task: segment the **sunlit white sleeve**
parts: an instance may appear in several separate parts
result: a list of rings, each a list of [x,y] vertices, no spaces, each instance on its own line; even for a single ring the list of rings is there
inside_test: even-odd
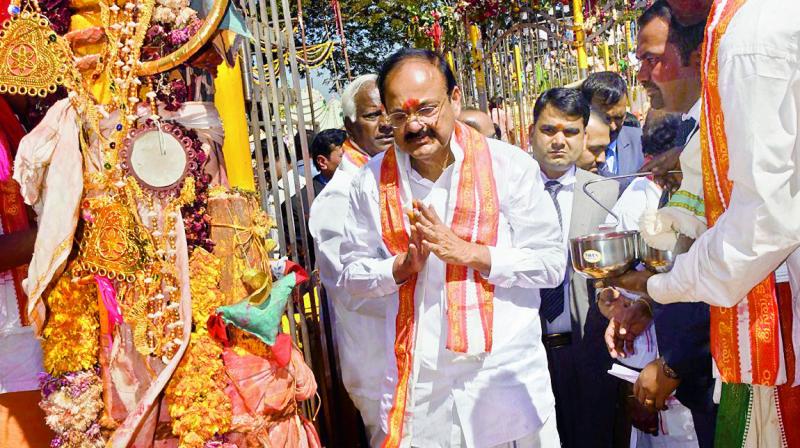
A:
[[[549,194],[545,191],[538,164],[524,152],[509,145],[502,145],[509,149],[503,150],[504,155],[494,167],[498,189],[506,193],[500,197],[501,212],[506,216],[510,229],[499,228],[499,232],[510,232],[510,244],[496,247],[489,247],[491,258],[491,269],[487,279],[492,284],[502,287],[545,288],[558,286],[564,279],[567,259],[556,209]]]
[[[800,245],[800,186],[798,144],[798,108],[800,104],[800,76],[798,72],[798,54],[754,46],[752,51],[738,53],[720,61],[719,78],[719,91],[722,101],[730,160],[729,178],[734,184],[729,207],[713,227],[698,238],[689,252],[679,257],[672,272],[651,277],[648,283],[648,292],[657,302],[702,301],[713,305],[730,307],[742,300],[751,289],[779,266]]]
[[[399,287],[394,280],[392,269],[395,257],[385,252],[383,248],[379,209],[378,188],[375,175],[370,165],[356,175],[350,190],[349,209],[340,211],[347,214],[345,221],[344,234],[339,251],[343,270],[338,282],[339,287],[344,288],[353,299],[383,297],[397,291]]]

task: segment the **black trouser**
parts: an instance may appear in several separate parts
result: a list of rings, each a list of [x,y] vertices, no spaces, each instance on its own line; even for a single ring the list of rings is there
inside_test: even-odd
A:
[[[593,353],[592,344],[580,343],[554,348],[546,348],[552,387],[556,402],[556,414],[558,430],[562,446],[566,448],[609,448],[615,446],[615,428],[620,427],[615,423],[619,414],[618,398],[619,380],[607,373],[608,368],[605,364],[603,357]]]

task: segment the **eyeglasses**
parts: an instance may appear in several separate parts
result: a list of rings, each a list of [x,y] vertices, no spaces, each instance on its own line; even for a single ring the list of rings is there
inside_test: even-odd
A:
[[[387,115],[387,117],[390,124],[395,130],[402,127],[412,120],[417,120],[424,124],[431,124],[437,117],[443,103],[443,102],[435,106],[424,106],[411,113],[410,114],[402,111],[397,111]]]

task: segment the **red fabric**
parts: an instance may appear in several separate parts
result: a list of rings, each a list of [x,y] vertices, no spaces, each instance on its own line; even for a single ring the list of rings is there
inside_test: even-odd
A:
[[[777,283],[776,288],[780,311],[782,336],[788,382],[778,387],[778,392],[781,420],[788,448],[800,448],[800,402],[800,387],[792,387],[792,383],[795,376],[795,359],[792,341],[793,320],[792,305],[792,293],[789,283]]]
[[[20,192],[19,186],[12,178],[13,162],[19,142],[25,134],[25,131],[10,107],[4,99],[0,97],[0,147],[0,221],[2,221],[3,233],[8,234],[28,230],[30,226],[26,207]],[[27,277],[27,265],[17,267],[11,270],[14,282],[20,317],[23,325],[27,325],[27,299],[20,283]],[[7,6],[7,1],[2,7],[4,12]]]
[[[207,322],[207,329],[212,338],[221,343],[224,347],[228,347],[231,345],[230,341],[228,337],[226,326],[223,320],[219,314],[212,314],[209,318]]]
[[[292,348],[292,341],[290,335],[283,333],[278,333],[275,343],[271,348],[276,361],[279,367],[285,367],[289,362],[291,358]]]
[[[305,282],[305,281],[309,280],[309,276],[307,272],[298,264],[291,261],[286,261],[284,275],[288,275],[291,273],[295,273],[295,285],[298,285]]]
[[[9,105],[1,95],[0,98],[0,122],[3,125],[0,128],[8,137],[13,148],[12,151],[12,156],[15,155],[17,145],[22,138],[26,133],[24,129]],[[6,13],[8,2],[7,0],[0,0],[0,8],[2,8],[2,13]]]

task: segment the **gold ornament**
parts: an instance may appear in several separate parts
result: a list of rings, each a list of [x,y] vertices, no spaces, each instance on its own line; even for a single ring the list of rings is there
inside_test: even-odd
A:
[[[80,252],[77,265],[81,272],[101,275],[120,281],[131,283],[136,280],[136,275],[144,272],[152,265],[154,258],[153,242],[128,208],[120,201],[114,201],[107,198],[85,200],[84,210],[91,213],[91,220],[87,221],[80,247]]]
[[[55,91],[58,86],[64,84],[68,69],[71,63],[71,56],[62,39],[53,31],[47,18],[37,11],[25,9],[5,22],[0,30],[0,93],[27,95],[43,97]]]

